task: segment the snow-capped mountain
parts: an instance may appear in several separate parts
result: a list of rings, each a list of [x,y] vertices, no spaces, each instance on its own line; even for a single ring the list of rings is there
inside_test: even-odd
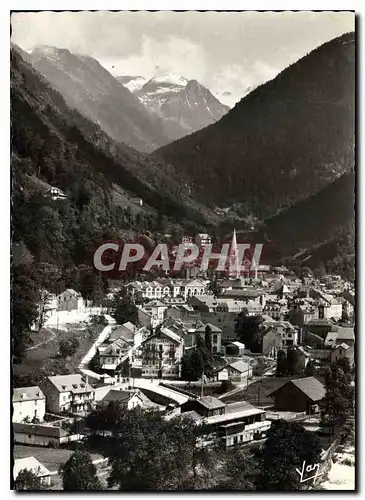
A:
[[[168,99],[181,91],[186,87],[188,80],[182,77],[180,77],[171,73],[160,73],[146,82],[136,94],[142,103],[152,112],[159,112],[162,106]]]
[[[141,89],[144,84],[148,81],[148,79],[142,76],[136,76],[125,75],[121,76],[117,76],[116,78],[121,84],[127,88],[133,93]]]
[[[149,152],[170,141],[170,137],[164,133],[164,125],[143,106],[138,98],[132,93],[113,76],[95,59],[88,56],[72,53],[68,50],[50,46],[40,46],[35,48],[29,56],[30,62],[51,84],[64,98],[69,106],[76,109],[97,124],[111,137],[117,141],[121,141],[143,152]]]
[[[165,128],[165,132],[171,140],[175,140],[200,129],[217,121],[229,110],[228,106],[224,105],[205,87],[194,80],[190,80],[172,73],[160,72],[140,86],[144,77],[136,76],[117,76],[118,81],[129,88],[151,114],[160,118]]]

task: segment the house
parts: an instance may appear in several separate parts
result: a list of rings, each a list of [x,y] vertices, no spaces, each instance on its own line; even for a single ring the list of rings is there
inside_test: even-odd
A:
[[[80,374],[71,374],[69,375],[48,376],[41,385],[42,390],[46,397],[46,407],[48,412],[53,413],[59,413],[66,412],[80,414],[84,414],[93,408],[95,396],[94,389],[88,384],[88,377],[84,377]]]
[[[45,413],[46,403],[46,399],[39,386],[32,386],[30,387],[14,388],[12,400],[13,406],[12,422],[35,421],[43,422]]]
[[[46,193],[53,201],[58,200],[67,199],[67,195],[60,189],[56,187],[51,187]]]
[[[268,328],[265,334],[263,334],[262,341],[262,355],[269,357],[276,359],[278,351],[283,350],[283,342],[281,334],[273,328]]]
[[[196,236],[195,240],[195,244],[199,247],[203,247],[203,248],[211,244],[212,243],[212,239],[211,238],[208,234],[204,233],[200,233]]]
[[[100,404],[108,404],[109,402],[116,401],[129,410],[139,406],[146,409],[151,408],[158,408],[159,406],[154,403],[144,394],[140,390],[136,390],[128,391],[120,389],[109,389],[105,396],[100,400]]]
[[[216,372],[217,380],[221,380],[228,379],[239,382],[244,380],[252,376],[252,367],[247,363],[241,360],[235,362],[229,363],[220,368]],[[227,373],[227,377],[225,376]]]
[[[333,330],[328,332],[324,341],[325,346],[335,346],[344,343],[351,347],[354,347],[355,342],[354,327],[351,325],[347,326],[333,326]]]
[[[96,356],[97,362],[100,367],[105,370],[116,370],[122,361],[123,358],[129,351],[133,346],[133,341],[126,341],[122,337],[110,343],[105,343],[98,346]]]
[[[293,326],[290,322],[286,321],[265,320],[262,324],[262,328],[264,328],[264,336],[271,330],[272,330],[280,334],[282,341],[282,348],[285,349],[291,346],[297,345],[298,341],[298,328]]]
[[[66,289],[65,291],[58,295],[56,299],[57,300],[58,308],[57,306],[58,311],[76,311],[80,313],[84,312],[85,308],[85,303],[80,293],[79,293],[72,289]]]
[[[164,320],[165,312],[168,306],[160,300],[156,299],[152,300],[140,307],[142,309],[146,312],[151,316],[151,325],[154,329],[158,325]]]
[[[50,423],[37,424],[19,423],[15,422],[13,425],[13,435],[15,444],[16,443],[36,446],[53,447],[57,447],[61,444],[80,440],[82,436],[77,433],[71,435],[69,430],[63,428],[58,422],[53,425]]]
[[[265,437],[267,432],[271,425],[271,422],[265,419],[266,412],[244,401],[226,404],[217,398],[211,397],[205,397],[200,399],[190,400],[181,406],[181,414],[191,418],[198,425],[203,423],[208,429],[209,434],[217,437],[228,447],[249,442],[255,439],[260,439]]]
[[[15,459],[13,469],[13,477],[15,482],[20,472],[24,470],[30,471],[40,479],[40,483],[45,486],[51,486],[51,476],[57,474],[57,471],[50,471],[41,463],[37,459],[32,456],[23,458]]]
[[[217,353],[221,352],[221,346],[222,330],[218,327],[211,323],[206,323],[208,324],[202,324],[202,326],[198,327],[195,331],[196,334],[199,335],[204,338],[205,333],[207,328],[210,330],[211,336],[211,347],[212,353]],[[196,346],[196,342],[195,340],[195,344]]]
[[[242,343],[238,341],[234,341],[229,343],[225,345],[226,351],[226,355],[229,356],[234,356],[239,357],[244,355],[246,349],[245,344]]]
[[[148,337],[141,343],[139,356],[136,352],[134,368],[142,368],[142,377],[153,378],[179,378],[180,374],[180,364],[184,348],[184,342],[182,338],[170,328],[163,326],[159,330]]]
[[[345,343],[336,346],[331,352],[331,363],[335,363],[339,360],[344,358],[348,359],[351,367],[353,366],[354,362],[354,347],[351,347]]]
[[[304,412],[308,414],[312,414],[319,411],[319,404],[325,396],[325,387],[319,380],[314,377],[306,377],[289,381],[274,391],[268,394],[268,396],[273,397],[275,402],[274,405],[276,410],[281,411],[300,412]]]

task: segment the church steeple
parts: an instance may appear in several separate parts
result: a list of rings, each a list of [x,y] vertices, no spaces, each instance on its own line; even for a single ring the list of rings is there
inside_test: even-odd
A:
[[[239,278],[240,276],[240,263],[238,259],[238,249],[237,244],[236,233],[235,228],[233,232],[232,241],[230,246],[229,257],[229,263],[228,261],[229,270],[228,268],[229,277],[234,278]]]

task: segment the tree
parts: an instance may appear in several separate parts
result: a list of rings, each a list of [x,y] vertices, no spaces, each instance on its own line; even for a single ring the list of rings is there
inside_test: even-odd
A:
[[[14,490],[22,490],[37,491],[46,489],[45,485],[42,485],[40,477],[32,471],[27,469],[22,469],[24,470],[19,471],[14,483]]]
[[[207,451],[199,446],[199,436],[204,432],[204,428],[196,425],[193,421],[185,417],[177,417],[166,420],[158,410],[145,410],[139,407],[129,410],[120,406],[108,404],[108,407],[100,408],[91,413],[87,419],[87,425],[96,433],[99,429],[108,430],[110,434],[102,438],[104,445],[104,455],[109,457],[109,462],[112,468],[108,481],[109,487],[116,486],[121,490],[182,490],[196,486],[206,459]]]
[[[77,350],[79,346],[79,340],[75,337],[67,339],[63,339],[59,341],[59,355],[63,358],[72,357],[70,356],[74,355]]]
[[[60,468],[60,474],[62,475],[63,489],[71,491],[80,490],[84,491],[89,490],[101,490],[102,488],[99,480],[96,475],[96,468],[92,463],[91,456],[87,452],[80,449],[77,449],[64,465]]]
[[[126,291],[122,290],[113,298],[112,309],[114,310],[111,314],[114,318],[118,324],[123,324],[129,321],[134,324],[138,324],[138,311],[132,299]]]
[[[261,329],[262,317],[258,315],[254,316],[249,316],[247,310],[244,309],[236,318],[235,323],[235,331],[241,342],[245,344],[245,346],[253,352],[261,352],[262,348],[262,331]]]
[[[335,364],[332,364],[325,373],[325,381],[326,393],[321,405],[322,409],[322,423],[330,426],[332,434],[334,431],[335,427],[343,427],[353,414],[354,410],[354,397],[355,393],[354,388],[351,383],[351,378],[350,374],[345,372]]]
[[[210,326],[208,325],[206,325],[205,330],[205,343],[206,347],[210,352],[212,349],[212,337],[211,339],[212,334],[212,330]]]
[[[309,360],[305,368],[305,369],[304,373],[306,377],[313,376],[315,373],[315,365],[314,360]]]
[[[207,347],[204,339],[197,335],[197,344],[195,348],[185,352],[185,353],[181,361],[181,375],[184,380],[195,381],[199,379],[203,374],[210,378],[213,374],[213,359],[211,351]]]
[[[250,491],[255,490],[255,463],[250,453],[243,449],[237,448],[229,451],[227,456],[224,461],[223,472],[225,478],[219,485],[219,489],[230,490]]]
[[[32,265],[21,265],[13,267],[12,288],[12,337],[14,362],[20,362],[24,355],[26,348],[31,344],[30,331],[38,316],[39,288],[37,284],[35,269]]]
[[[277,356],[277,361],[276,374],[278,377],[285,376],[287,373],[287,362],[286,355],[285,351],[281,350],[279,350]]]
[[[313,432],[307,431],[299,423],[282,420],[273,421],[267,435],[268,436],[262,451],[259,455],[259,462],[260,472],[257,481],[257,489],[272,491],[307,489],[308,483],[299,483],[299,477],[295,469],[301,470],[304,460],[308,464],[314,464],[320,461],[321,448],[319,438]]]
[[[294,348],[290,347],[292,348],[288,348],[286,357],[287,371],[289,375],[300,375],[302,371],[302,369],[299,363],[299,355],[298,351]]]

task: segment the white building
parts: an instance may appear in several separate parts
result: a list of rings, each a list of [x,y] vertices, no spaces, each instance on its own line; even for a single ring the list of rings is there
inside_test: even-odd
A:
[[[72,374],[68,375],[49,376],[41,385],[44,393],[47,399],[46,409],[51,413],[59,413],[66,412],[80,414],[84,414],[88,411],[93,408],[95,396],[94,389],[88,384],[88,377],[84,377],[80,374]]]
[[[13,412],[12,421],[20,423],[25,420],[30,422],[35,421],[43,422],[46,408],[46,397],[38,386],[29,387],[15,388],[13,391],[13,396],[12,400],[13,406]]]

